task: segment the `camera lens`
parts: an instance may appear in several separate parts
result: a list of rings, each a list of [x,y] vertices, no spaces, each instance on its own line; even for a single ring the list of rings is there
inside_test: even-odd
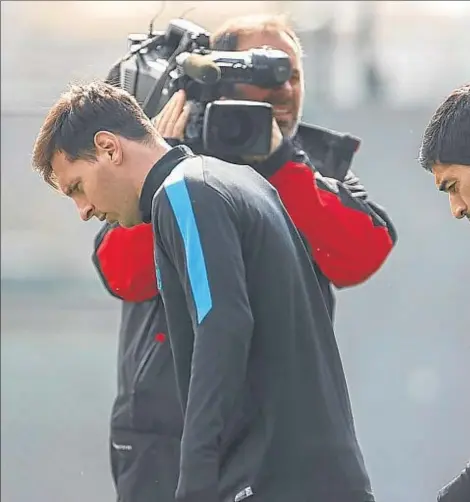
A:
[[[222,120],[222,124],[218,129],[218,138],[221,143],[226,143],[233,147],[245,145],[254,137],[253,124],[248,114],[241,110],[234,110],[232,111],[226,111],[223,115]]]

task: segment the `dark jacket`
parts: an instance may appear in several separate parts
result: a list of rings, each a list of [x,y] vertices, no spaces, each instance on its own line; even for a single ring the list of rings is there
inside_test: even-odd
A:
[[[130,229],[105,225],[97,237],[94,261],[106,286],[114,296],[124,299],[119,340],[118,375],[118,394],[113,409],[111,425],[111,453],[113,476],[121,502],[147,502],[159,496],[159,500],[172,501],[179,469],[179,443],[182,427],[182,414],[177,394],[164,310],[156,286],[151,226],[144,224]],[[311,168],[305,163],[305,153],[297,146],[286,143],[271,161],[258,167],[276,187],[294,222],[299,229],[316,262],[317,276],[329,313],[333,317],[333,296],[327,274],[340,287],[362,282],[379,268],[389,254],[395,238],[393,227],[381,209],[367,200],[367,194],[350,171],[345,182],[338,191],[332,181],[314,177]]]
[[[440,491],[438,495],[438,502],[470,502],[470,461],[461,473],[444,487]]]
[[[331,284],[339,288],[357,285],[367,280],[382,266],[397,240],[395,228],[383,208],[371,201],[363,185],[349,168],[354,154],[359,146],[359,141],[349,136],[317,127],[302,125],[294,141],[286,140],[278,151],[265,162],[254,167],[277,188],[290,215],[309,248],[323,288],[332,318],[334,313],[334,298],[331,291]],[[156,287],[151,228],[145,224],[129,230],[106,224],[97,236],[94,261],[106,287],[113,296],[131,302],[140,302],[153,299],[158,292]],[[315,179],[314,171],[329,180],[326,184]]]
[[[356,437],[346,383],[330,317],[305,245],[273,186],[250,167],[233,165],[214,158],[194,155],[190,152],[174,166],[174,149],[158,161],[145,179],[140,202],[144,222],[153,224],[158,286],[164,301],[184,420],[176,501],[185,502],[230,502],[251,497],[261,502],[273,502],[317,500],[325,502],[373,502],[370,484]]]

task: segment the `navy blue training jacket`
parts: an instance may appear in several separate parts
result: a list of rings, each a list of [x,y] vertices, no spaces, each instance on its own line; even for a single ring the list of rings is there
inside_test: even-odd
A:
[[[309,255],[302,239],[271,184],[250,167],[234,165],[212,158],[187,154],[174,169],[172,156],[181,154],[181,149],[171,151],[153,167],[144,185],[140,204],[145,221],[152,223],[155,239],[155,255],[159,288],[164,301],[176,374],[176,382],[184,417],[178,486],[175,500],[183,502],[236,502],[250,497],[259,502],[309,501],[336,502],[368,502],[374,500],[355,433],[346,383],[330,317]]]

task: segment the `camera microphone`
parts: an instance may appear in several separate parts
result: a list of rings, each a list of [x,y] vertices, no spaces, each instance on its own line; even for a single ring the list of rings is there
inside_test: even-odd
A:
[[[180,66],[184,74],[188,76],[195,81],[202,84],[211,85],[215,84],[221,79],[221,72],[219,68],[210,57],[199,54],[193,54],[185,52],[176,57],[176,63]]]
[[[248,51],[213,51],[206,55],[184,52],[177,56],[176,61],[184,74],[201,84],[212,85],[222,80],[228,83],[248,83],[268,88],[282,85],[290,78],[292,70],[289,56],[282,51],[271,49],[253,49]]]
[[[276,87],[282,85],[291,78],[292,69],[289,57],[287,54],[279,50],[262,48],[243,51],[213,51],[206,55],[190,54],[186,59],[190,61],[191,71],[201,74],[209,71],[213,73],[218,72],[218,77],[216,81],[221,80],[227,83],[247,83],[267,88]],[[193,78],[191,74],[187,70],[186,74]],[[195,64],[192,64],[193,57]]]

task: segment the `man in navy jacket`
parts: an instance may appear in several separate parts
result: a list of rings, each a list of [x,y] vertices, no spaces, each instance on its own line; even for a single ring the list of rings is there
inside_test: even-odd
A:
[[[230,502],[253,498],[261,502],[320,500],[327,502],[375,502],[356,434],[346,382],[330,316],[307,248],[274,187],[253,168],[195,154],[187,146],[170,147],[157,132],[134,98],[124,91],[103,82],[71,87],[51,108],[38,135],[33,151],[33,164],[46,182],[73,200],[83,220],[97,219],[118,222],[121,227],[133,227],[142,222],[152,224],[158,285],[164,302],[175,371],[177,392],[183,416],[176,500],[180,502]],[[175,456],[173,445],[163,430],[123,429],[122,442],[114,438],[111,446],[125,457],[117,468],[121,501],[162,499],[173,491],[167,483],[164,451]],[[137,368],[136,378],[144,371],[149,351]],[[131,410],[131,420],[138,419],[145,406]],[[316,174],[317,183],[330,184]],[[340,183],[329,188],[342,192]],[[134,347],[134,356],[142,349]]]
[[[145,223],[129,229],[107,223],[97,237],[94,261],[108,290],[123,301],[119,342],[118,393],[113,410],[111,433],[111,454],[114,478],[118,493],[131,493],[125,486],[134,485],[134,500],[150,501],[155,490],[171,501],[178,474],[178,450],[183,418],[178,401],[164,309],[157,286],[155,274],[153,238],[151,225]],[[393,226],[383,209],[369,200],[364,188],[348,167],[358,144],[353,139],[316,128],[301,126],[297,129],[297,120],[303,93],[303,80],[295,44],[281,38],[276,48],[290,51],[294,68],[293,81],[272,96],[252,96],[252,98],[293,103],[292,122],[284,107],[278,117],[284,128],[284,141],[270,157],[254,166],[275,187],[309,250],[330,317],[334,315],[334,299],[331,286],[344,287],[356,285],[366,280],[380,268],[392,249],[396,236]],[[166,436],[166,448],[152,450],[152,459],[163,471],[167,483],[159,482],[158,487],[144,473],[149,462],[144,445],[133,447],[133,451],[122,448],[129,436],[140,431]],[[157,119],[157,127],[163,135],[175,138],[181,137],[185,124],[184,93],[174,97]],[[261,41],[274,44],[273,35],[290,29],[277,18],[267,18],[265,31],[258,22],[257,29],[263,36]],[[248,28],[246,22],[235,21],[232,26]],[[233,34],[224,41],[233,44],[237,39]],[[334,140],[336,148],[327,148]],[[257,46],[256,41],[246,48]]]

